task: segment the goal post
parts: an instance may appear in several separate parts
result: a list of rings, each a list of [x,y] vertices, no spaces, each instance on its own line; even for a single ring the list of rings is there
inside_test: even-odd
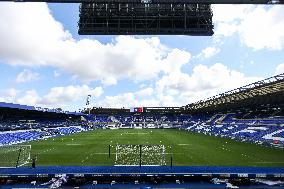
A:
[[[4,168],[19,167],[24,165],[28,163],[30,159],[31,145],[9,145],[7,146],[0,146],[0,168]]]
[[[115,155],[116,153],[115,161],[115,165],[118,166],[140,166],[138,165],[145,166],[159,166],[166,165],[166,145],[162,145],[158,144],[160,145],[116,145],[116,149]]]

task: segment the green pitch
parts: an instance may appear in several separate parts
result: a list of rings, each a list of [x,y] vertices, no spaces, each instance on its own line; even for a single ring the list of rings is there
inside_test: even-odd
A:
[[[97,130],[88,132],[84,132],[71,135],[26,143],[32,146],[31,156],[36,154],[38,157],[37,165],[46,166],[53,166],[57,165],[64,166],[107,166],[114,165],[115,159],[115,148],[116,144],[162,144],[166,146],[166,163],[170,166],[170,157],[172,156],[174,166],[263,166],[274,166],[279,167],[284,166],[284,150],[264,147],[253,144],[238,142],[233,140],[193,133],[185,131],[173,130],[150,130],[145,129],[141,130],[137,129],[122,129],[120,130]],[[111,153],[109,158],[109,145],[111,145]]]

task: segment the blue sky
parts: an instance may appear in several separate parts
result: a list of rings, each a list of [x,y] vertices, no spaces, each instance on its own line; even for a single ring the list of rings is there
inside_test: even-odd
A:
[[[284,72],[284,17],[283,6],[221,5],[213,6],[215,30],[214,36],[210,37],[175,36],[78,36],[77,31],[79,4],[14,3],[1,3],[0,10],[0,101],[32,105],[44,107],[60,107],[66,110],[77,110],[84,107],[85,101],[88,94],[92,95],[91,106],[114,107],[159,106],[181,106],[262,79]]]

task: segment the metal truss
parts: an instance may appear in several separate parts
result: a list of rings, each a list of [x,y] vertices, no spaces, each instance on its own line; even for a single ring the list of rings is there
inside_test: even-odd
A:
[[[121,34],[134,35],[153,35],[157,34],[162,35],[178,35],[209,36],[213,35],[212,11],[210,5],[204,4],[181,4],[177,3],[173,4],[153,4],[131,3],[108,3],[104,4],[98,3],[82,3],[80,7],[79,34],[82,35],[117,35]]]
[[[186,110],[192,112],[208,112],[215,111],[228,110],[236,108],[247,107],[256,107],[268,105],[279,105],[284,104],[284,73],[253,83],[233,90],[231,90],[209,98],[205,100],[201,100],[195,103],[189,104],[183,107]]]

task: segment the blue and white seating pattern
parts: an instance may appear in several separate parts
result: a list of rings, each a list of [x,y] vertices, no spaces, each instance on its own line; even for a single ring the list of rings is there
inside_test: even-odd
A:
[[[125,128],[126,125],[129,128],[178,128],[200,133],[217,136],[230,138],[238,140],[251,142],[259,144],[274,145],[277,140],[277,146],[284,146],[284,125],[284,117],[276,117],[248,119],[236,119],[236,114],[231,113],[229,114],[203,115],[149,115],[151,116],[143,115],[111,115],[113,116],[102,115],[96,116],[93,122],[101,127],[107,127],[107,126],[119,128]]]
[[[0,145],[15,144],[16,144],[29,141],[36,140],[37,140],[43,137],[44,135],[44,133],[39,131],[31,130],[22,130],[20,131],[16,131],[6,132],[0,133]]]
[[[86,131],[86,129],[82,127],[78,126],[76,127],[72,126],[70,127],[66,127],[50,128],[46,130],[50,133],[52,133],[62,135],[75,133],[79,132]]]
[[[234,115],[230,113],[220,124],[217,119],[212,119],[212,121],[208,123],[208,121],[199,122],[195,122],[182,127],[189,131],[207,134],[207,135],[211,135],[223,137],[230,138],[242,141],[246,141],[255,143],[259,144],[272,145],[284,148],[284,119],[275,119],[275,121],[272,119],[255,119],[257,120],[234,119]]]
[[[231,114],[201,115],[145,115],[141,114],[135,115],[95,115],[91,121],[94,127],[103,128],[165,128],[176,128],[183,129],[194,132],[217,136],[230,138],[242,141],[247,141],[260,144],[271,145],[277,144],[279,146],[284,146],[284,118],[281,116],[257,119],[237,119],[237,114],[229,113]],[[52,137],[75,133],[89,130],[89,127],[82,123],[78,122],[70,122],[59,120],[48,121],[44,120],[33,124],[32,129],[30,129],[31,125],[26,125],[23,123],[10,122],[2,123],[0,125],[6,127],[10,125],[11,131],[0,132],[0,145],[12,144],[41,139],[47,137]],[[24,130],[19,130],[20,128]]]
[[[164,127],[171,128],[180,127],[184,124],[189,122],[191,116],[189,115],[114,115],[110,116],[106,115],[98,115],[93,118],[93,122],[96,126],[101,127],[114,126],[118,128],[135,128],[139,127],[144,128],[162,128],[160,127],[166,128]]]
[[[0,146],[3,145],[19,144],[20,143],[43,139],[51,137],[59,136],[81,132],[89,130],[89,127],[84,125],[78,126],[73,126],[72,123],[64,127],[46,128],[42,127],[42,129],[34,129],[24,130],[6,131],[0,132]],[[62,126],[62,124],[55,123],[55,125],[52,125],[53,127],[58,125]],[[75,124],[73,125],[77,125],[79,124]],[[52,124],[48,125],[51,126],[51,125]],[[43,123],[39,124],[40,125]]]

